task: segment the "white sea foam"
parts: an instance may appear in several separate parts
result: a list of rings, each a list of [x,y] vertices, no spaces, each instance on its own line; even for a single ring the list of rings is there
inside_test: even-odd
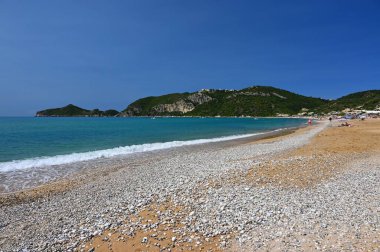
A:
[[[108,158],[121,155],[166,149],[176,147],[200,144],[218,142],[237,139],[249,137],[265,133],[257,133],[253,134],[234,135],[208,139],[202,139],[183,141],[175,141],[160,143],[151,143],[119,147],[108,149],[79,153],[75,153],[63,155],[59,155],[50,157],[41,157],[0,163],[0,172],[7,172],[37,167],[68,164],[70,163],[86,161],[101,158]],[[278,129],[277,131],[282,129]]]

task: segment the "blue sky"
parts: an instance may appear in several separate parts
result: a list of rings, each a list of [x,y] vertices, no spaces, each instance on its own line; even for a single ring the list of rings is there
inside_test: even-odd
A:
[[[88,109],[97,108],[104,109],[113,108],[122,110],[131,102],[141,97],[175,92],[194,91],[203,88],[229,88],[237,89],[254,85],[270,85],[310,96],[334,98],[356,91],[380,88],[380,0],[351,0],[247,1],[170,0],[102,1],[0,1],[0,115],[34,115],[35,111],[46,108],[63,106],[72,103]]]

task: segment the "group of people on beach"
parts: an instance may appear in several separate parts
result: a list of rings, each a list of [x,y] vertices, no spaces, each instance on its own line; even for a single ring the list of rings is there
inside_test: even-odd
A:
[[[351,124],[346,121],[346,122],[341,123],[338,127],[350,127],[353,125]],[[329,117],[330,124],[332,121],[332,117]]]

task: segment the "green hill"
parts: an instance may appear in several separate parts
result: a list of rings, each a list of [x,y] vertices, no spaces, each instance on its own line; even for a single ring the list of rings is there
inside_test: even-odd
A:
[[[373,110],[380,107],[380,90],[369,90],[367,91],[358,92],[347,95],[335,100],[333,100],[322,106],[318,108],[317,112],[322,112],[341,111],[347,109],[369,110]]]
[[[115,116],[119,114],[119,112],[115,110],[110,110],[102,111],[98,109],[90,110],[83,109],[72,104],[70,104],[66,106],[61,108],[45,109],[47,110],[38,111],[36,114],[37,117],[82,117],[86,116],[93,117],[102,117]]]
[[[272,87],[264,86],[255,86],[239,90],[202,90],[198,92],[190,93],[177,93],[154,97],[148,97],[137,100],[128,106],[120,115],[123,116],[164,116],[168,115],[199,116],[274,116],[280,114],[286,114],[293,115],[298,113],[303,109],[313,110],[327,103],[327,100],[303,96],[284,90]]]

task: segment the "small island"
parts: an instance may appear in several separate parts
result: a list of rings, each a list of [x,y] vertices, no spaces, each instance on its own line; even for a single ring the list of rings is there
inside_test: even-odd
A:
[[[66,106],[61,108],[56,108],[43,110],[36,113],[36,117],[113,117],[118,115],[119,111],[111,109],[109,110],[103,111],[98,109],[88,110],[79,107],[72,104],[70,104]]]

